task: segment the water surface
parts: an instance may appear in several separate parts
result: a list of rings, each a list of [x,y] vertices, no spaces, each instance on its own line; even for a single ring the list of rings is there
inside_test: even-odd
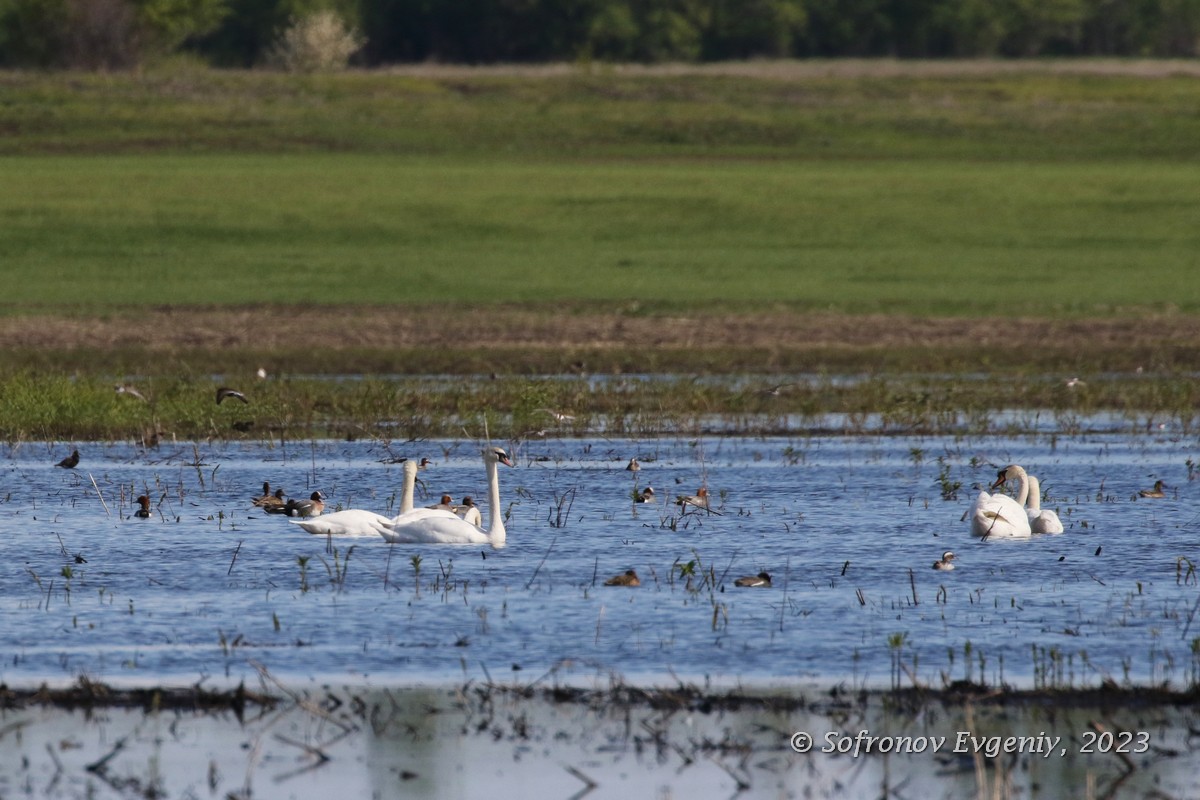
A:
[[[15,685],[69,682],[79,675],[117,684],[224,684],[257,679],[261,668],[282,680],[380,686],[485,677],[528,680],[573,664],[655,684],[678,677],[719,682],[786,683],[801,680],[875,686],[983,678],[1022,686],[1192,680],[1197,661],[1196,513],[1189,471],[1194,443],[1166,431],[1130,432],[1085,419],[1080,433],[1043,431],[1024,437],[795,436],[770,438],[538,439],[513,448],[517,469],[499,468],[509,544],[504,549],[389,544],[371,539],[328,541],[249,506],[265,479],[299,497],[322,489],[332,505],[395,513],[402,470],[382,461],[397,453],[435,461],[421,476],[427,504],[443,493],[487,498],[477,442],[180,443],[145,452],[126,444],[79,443],[84,460],[73,472],[52,467],[73,445],[28,444],[4,452],[0,488],[5,557],[0,567],[0,681]],[[1068,529],[1061,535],[982,543],[970,537],[963,517],[978,489],[1011,461],[1037,474]],[[717,513],[685,513],[670,500],[707,484]],[[766,570],[775,581],[769,590],[734,589],[733,578]],[[605,577],[633,568],[643,579],[638,589],[603,587]],[[153,520],[131,518],[131,498],[146,491],[155,501]],[[631,503],[632,491],[650,484],[665,502],[649,507]],[[1172,487],[1163,501],[1136,499],[1158,477]],[[930,565],[947,548],[959,555],[955,572],[935,572]],[[634,454],[644,466],[637,474],[623,469]]]

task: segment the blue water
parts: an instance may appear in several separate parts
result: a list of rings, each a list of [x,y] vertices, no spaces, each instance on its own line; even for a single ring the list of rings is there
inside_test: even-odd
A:
[[[0,681],[15,685],[68,682],[80,675],[117,684],[224,684],[257,677],[259,668],[282,680],[391,684],[485,676],[526,680],[574,665],[657,683],[677,677],[772,683],[813,680],[882,686],[969,678],[1017,684],[1190,681],[1200,621],[1192,622],[1200,591],[1190,565],[1198,562],[1196,492],[1187,468],[1195,443],[1166,431],[1120,432],[1082,420],[1086,434],[1042,432],[1022,437],[801,436],[772,438],[546,439],[513,447],[517,468],[499,467],[509,546],[502,549],[388,543],[367,539],[326,540],[249,506],[265,480],[301,498],[320,488],[331,505],[395,513],[402,471],[379,460],[397,454],[434,459],[417,502],[433,503],[442,492],[486,498],[485,473],[474,442],[183,443],[145,452],[126,444],[78,443],[84,459],[73,472],[52,467],[74,444],[28,444],[0,453]],[[963,517],[979,487],[1013,461],[1038,475],[1068,530],[1061,535],[982,543],[970,537]],[[669,501],[649,508],[629,502],[637,481],[668,501],[707,482],[718,514],[686,513]],[[732,579],[766,570],[775,578],[771,590],[734,589]],[[640,589],[603,587],[603,579],[633,567],[643,579]],[[132,498],[146,492],[155,500],[153,520],[132,519]],[[1158,477],[1172,487],[1164,500],[1134,499]],[[930,565],[947,548],[958,553],[955,572],[935,572]],[[955,498],[942,499],[942,481],[962,483]],[[636,475],[623,468],[635,454],[644,466]]]

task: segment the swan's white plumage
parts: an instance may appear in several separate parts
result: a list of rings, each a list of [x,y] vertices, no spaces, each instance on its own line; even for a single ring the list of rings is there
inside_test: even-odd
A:
[[[390,522],[391,518],[369,511],[357,509],[350,509],[308,519],[292,519],[291,522],[298,525],[311,534],[344,537],[375,537],[380,535],[384,525]]]
[[[356,509],[350,509],[309,519],[294,519],[290,521],[298,525],[311,534],[344,537],[374,537],[381,536],[388,525],[392,522],[392,518],[369,511]],[[410,460],[403,463],[404,478],[400,508],[401,514],[412,510],[416,477],[419,466],[415,461]]]
[[[1064,533],[1064,526],[1055,511],[1041,509],[1041,499],[1040,484],[1036,476],[1028,475],[1029,495],[1027,510],[1031,529],[1033,533]]]
[[[422,508],[403,513],[392,520],[380,532],[384,539],[393,543],[470,544],[490,544],[496,547],[503,546],[506,540],[506,531],[500,506],[498,463],[514,466],[506,453],[501,448],[487,448],[482,453],[488,477],[489,505],[489,529],[485,532],[449,511]]]
[[[981,491],[974,502],[970,515],[971,534],[978,537],[997,538],[1026,538],[1032,535],[1029,519],[1023,506],[1025,500],[1028,495],[1028,481],[1025,471],[1019,467],[1011,466],[1001,471],[999,478],[991,488],[997,489],[1004,483],[1006,475],[1019,480],[1020,488],[1017,500],[1002,494],[991,494]]]

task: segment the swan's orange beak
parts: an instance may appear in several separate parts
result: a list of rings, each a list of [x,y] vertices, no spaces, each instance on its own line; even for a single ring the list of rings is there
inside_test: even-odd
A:
[[[998,472],[998,477],[996,481],[990,487],[993,491],[1001,487],[1005,484],[1007,480],[1006,476],[1005,471]]]
[[[497,454],[499,463],[502,463],[510,467],[514,467],[515,466],[509,457],[506,453],[501,452]]]

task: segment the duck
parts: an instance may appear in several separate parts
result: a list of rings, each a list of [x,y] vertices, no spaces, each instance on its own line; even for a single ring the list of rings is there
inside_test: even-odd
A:
[[[280,513],[290,517],[313,517],[320,516],[324,509],[325,496],[319,491],[315,491],[306,499],[290,499],[278,510],[273,510],[270,506],[266,510],[270,513]]]
[[[262,495],[252,498],[252,505],[259,508],[262,504],[271,500],[273,496],[271,492],[269,481],[264,481],[262,489]]]
[[[652,503],[656,501],[655,490],[650,486],[646,486],[640,494],[635,494],[635,502],[640,503]]]
[[[1060,519],[1055,511],[1041,509],[1041,497],[1040,484],[1036,476],[1028,475],[1029,495],[1026,511],[1030,521],[1031,532],[1042,534],[1054,534],[1064,532],[1064,527]]]
[[[998,472],[998,479],[989,487],[994,491],[1011,479],[1018,480],[1020,485],[1018,501],[1003,494],[990,494],[981,490],[969,513],[971,535],[982,538],[1028,538],[1032,533],[1029,518],[1023,506],[1029,491],[1027,474],[1023,468],[1017,465],[1009,465]]]
[[[448,494],[443,494],[440,499],[439,503],[434,505],[426,506],[426,508],[431,509],[444,510],[453,512],[455,509],[452,496]]]
[[[151,517],[152,513],[150,509],[151,499],[146,495],[142,495],[136,498],[136,500],[140,507],[133,513],[136,518],[147,519]]]
[[[617,586],[636,587],[640,586],[640,579],[634,569],[630,569],[625,572],[611,577],[604,582],[604,586]]]
[[[1165,498],[1166,496],[1163,488],[1168,488],[1163,480],[1156,480],[1156,481],[1152,489],[1144,489],[1139,491],[1138,495],[1143,498]]]
[[[373,538],[382,536],[386,526],[392,522],[393,518],[370,511],[359,509],[348,509],[308,519],[295,519],[289,520],[311,534],[328,536],[349,537],[366,537]],[[415,482],[419,466],[417,462],[408,461],[403,464],[403,479],[400,509],[401,515],[413,510]]]
[[[734,581],[734,585],[740,587],[747,587],[770,588],[772,584],[770,575],[764,571],[755,576],[740,577]]]
[[[282,510],[286,503],[284,490],[280,488],[275,490],[275,492],[269,496],[262,498],[255,498],[252,502],[255,507],[259,507],[268,513],[283,513]]]
[[[956,557],[952,550],[943,552],[940,560],[934,561],[932,567],[934,570],[945,571],[955,570],[955,567],[953,561]]]
[[[76,448],[70,456],[66,457],[53,466],[67,469],[73,469],[80,463],[80,453]]]
[[[394,543],[463,544],[490,544],[494,547],[503,547],[506,542],[506,534],[501,507],[498,470],[499,463],[513,468],[513,462],[501,447],[487,447],[481,453],[487,475],[489,498],[489,527],[486,532],[449,511],[422,508],[403,513],[392,520],[381,533],[385,540]]]
[[[636,457],[632,457],[629,461],[626,467],[626,471],[634,471],[632,472],[640,471],[641,467],[640,463]]]
[[[235,398],[246,404],[249,402],[246,396],[241,392],[232,388],[223,386],[216,389],[216,404],[221,404],[226,398]]]
[[[479,528],[482,528],[482,517],[479,509],[474,502],[472,496],[464,496],[462,503],[453,509],[454,513],[459,516],[467,522]]]
[[[682,507],[692,506],[706,510],[709,510],[709,496],[707,488],[701,487],[694,496],[681,496],[677,498],[676,504]]]

